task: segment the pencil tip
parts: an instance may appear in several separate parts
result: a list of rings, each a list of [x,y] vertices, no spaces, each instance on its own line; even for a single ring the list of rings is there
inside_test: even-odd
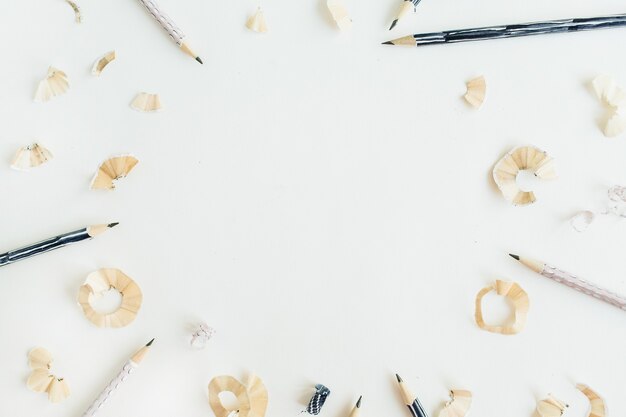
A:
[[[398,382],[401,383],[399,382],[403,382],[402,378],[397,374],[395,374]]]
[[[391,41],[387,41],[382,43],[384,45],[393,45],[393,42]]]
[[[509,256],[510,256],[516,260],[518,260],[519,262],[520,258],[518,255],[513,254],[509,254]]]
[[[109,228],[112,228],[118,225],[120,223],[118,222],[112,222],[114,223],[110,223],[106,226]]]
[[[200,57],[196,57],[195,60],[201,64],[203,64],[203,62]]]
[[[356,404],[356,407],[359,408],[360,408],[362,399],[362,396],[360,396]]]
[[[155,339],[154,337],[153,339],[149,341],[146,345],[147,347],[151,346]]]
[[[392,23],[389,29],[390,30],[392,30],[396,25],[398,21],[398,19],[395,19]]]

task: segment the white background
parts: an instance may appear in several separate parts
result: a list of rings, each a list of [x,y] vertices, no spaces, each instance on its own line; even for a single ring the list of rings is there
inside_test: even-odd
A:
[[[606,398],[613,416],[626,415],[625,313],[535,275],[508,257],[509,252],[540,258],[618,292],[626,293],[624,250],[626,222],[604,216],[583,235],[573,231],[566,220],[577,210],[602,208],[608,186],[626,183],[626,138],[604,139],[597,124],[604,112],[588,85],[598,73],[612,74],[626,87],[625,30],[616,30],[413,49],[379,45],[382,41],[421,31],[624,12],[624,5],[612,0],[580,1],[423,0],[417,12],[390,33],[386,30],[400,4],[395,0],[361,2],[345,0],[354,22],[352,33],[340,33],[332,24],[323,1],[263,1],[270,32],[264,36],[247,31],[244,20],[257,8],[257,1],[160,0],[206,63],[202,67],[179,50],[136,0],[80,1],[85,22],[76,25],[71,8],[60,0],[41,2],[12,1],[4,3],[0,106],[1,250],[7,250],[89,224],[118,221],[121,225],[100,238],[4,268],[0,271],[0,416],[79,416],[134,351],[153,337],[157,338],[150,355],[101,412],[101,416],[211,416],[206,386],[214,375],[257,373],[267,384],[270,400],[267,417],[297,417],[317,382],[333,390],[322,416],[345,417],[358,396],[364,394],[362,416],[407,416],[392,375],[398,371],[435,417],[452,387],[474,392],[473,416],[531,416],[537,399],[551,393],[571,405],[568,416],[586,416],[586,400],[573,386],[584,381]],[[134,278],[144,291],[144,304],[136,321],[124,329],[97,329],[83,317],[75,297],[86,274],[101,267],[118,267]],[[513,146],[535,144],[556,158],[560,179],[541,186],[536,205],[516,208],[504,201],[490,179],[492,165]],[[532,305],[526,330],[509,338],[479,330],[472,319],[475,293],[495,279],[517,280],[529,293]],[[28,350],[44,345],[55,356],[54,371],[68,380],[73,396],[59,406],[26,388]],[[110,155],[133,152],[141,162],[114,192],[89,191],[88,184],[99,163]],[[17,148],[37,140],[56,154],[51,163],[27,174],[9,169],[9,161]],[[32,103],[33,92],[50,64],[67,72],[72,87],[66,95],[44,104]],[[461,101],[466,81],[479,74],[487,77],[489,97],[478,112]],[[130,109],[129,103],[138,91],[159,92],[165,108],[160,114],[141,114]],[[218,331],[205,351],[189,350],[189,326],[204,319]],[[119,56],[99,78],[89,75],[94,59],[113,48]],[[492,319],[503,312],[497,298],[487,298]]]

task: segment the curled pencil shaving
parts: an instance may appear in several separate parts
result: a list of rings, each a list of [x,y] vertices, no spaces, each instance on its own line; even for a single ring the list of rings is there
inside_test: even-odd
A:
[[[328,9],[330,13],[337,25],[340,30],[347,30],[351,29],[352,25],[352,21],[348,15],[348,13],[341,0],[327,0],[326,3]]]
[[[78,301],[86,318],[98,327],[103,327],[118,328],[127,326],[134,321],[141,307],[143,296],[140,287],[128,276],[118,269],[110,268],[105,268],[89,273],[84,283],[79,290]],[[122,298],[121,303],[117,310],[106,314],[97,312],[91,305],[92,301],[112,289],[118,291]]]
[[[482,329],[491,332],[506,335],[518,334],[524,327],[526,322],[529,309],[529,299],[527,294],[517,283],[498,280],[493,284],[484,288],[477,294],[475,302],[475,320],[478,326]],[[514,322],[510,325],[490,325],[486,324],[483,318],[482,307],[482,300],[485,295],[494,290],[498,295],[503,296],[509,299],[513,305],[514,309]]]
[[[135,110],[143,112],[156,112],[162,110],[162,106],[159,94],[154,94],[142,92],[137,94],[133,100],[130,105]]]
[[[309,402],[305,411],[309,414],[313,415],[317,415],[321,412],[322,408],[330,394],[330,390],[325,386],[321,384],[317,384],[315,387],[315,393],[311,398]]]
[[[205,347],[208,341],[212,338],[216,331],[206,323],[202,322],[199,325],[197,330],[193,333],[191,338],[190,345],[194,348],[200,349]]]
[[[608,189],[607,193],[608,201],[607,208],[603,211],[599,212],[595,212],[588,210],[580,211],[570,218],[570,225],[578,232],[584,232],[596,219],[597,215],[614,215],[622,218],[626,218],[626,187],[617,185]]]
[[[251,376],[246,386],[231,376],[225,375],[214,377],[210,382],[208,386],[209,396],[209,403],[216,417],[231,417],[236,414],[239,417],[264,417],[267,408],[268,400],[268,393],[261,379],[255,376]],[[231,392],[237,399],[237,406],[233,408],[226,408],[223,404],[219,396],[223,392]]]
[[[96,61],[92,67],[91,73],[96,76],[100,76],[105,67],[111,62],[116,59],[116,55],[115,51],[110,51],[105,54],[96,60]]]
[[[570,220],[571,227],[578,232],[584,232],[595,219],[595,215],[592,211],[587,210],[581,211],[575,214]]]
[[[517,183],[517,177],[520,172],[526,170],[531,171],[535,177],[545,180],[557,178],[554,161],[545,151],[533,146],[525,146],[515,148],[498,161],[494,167],[492,174],[494,181],[502,193],[505,199],[516,205],[526,205],[536,202],[536,197],[532,191],[523,191]]]
[[[550,394],[547,398],[538,401],[536,409],[537,413],[540,417],[559,417],[563,415],[568,405],[557,399]]]
[[[75,21],[76,23],[80,23],[82,22],[82,18],[81,11],[78,5],[74,2],[70,0],[65,0],[67,4],[69,4],[73,10],[75,14]]]
[[[32,371],[27,381],[28,388],[35,392],[47,392],[49,401],[53,403],[58,403],[63,401],[69,397],[70,393],[69,387],[64,378],[60,378],[52,374],[51,375],[52,355],[46,349],[39,347],[30,351],[28,355],[29,366]]]
[[[480,108],[484,101],[486,96],[486,82],[484,76],[480,76],[471,80],[466,83],[466,93],[463,98],[474,108]]]
[[[120,155],[108,159],[101,163],[90,185],[90,189],[98,189],[111,190],[115,189],[118,180],[127,176],[138,163],[138,159],[131,155]]]
[[[624,114],[626,110],[626,91],[619,87],[616,82],[611,76],[605,75],[601,75],[592,80],[592,86],[597,97],[604,105],[608,107],[608,111],[605,117],[603,132],[606,137],[614,137],[619,135],[626,130],[626,118]]]
[[[607,409],[604,401],[597,393],[587,386],[583,384],[577,384],[576,387],[581,393],[587,397],[590,403],[590,410],[587,417],[605,417],[607,414]]]
[[[444,407],[439,414],[439,417],[464,417],[467,413],[471,405],[472,401],[472,392],[465,390],[451,390],[450,393],[451,400],[446,403]]]
[[[69,88],[69,84],[67,76],[63,71],[53,67],[49,67],[46,77],[42,80],[39,83],[35,94],[34,101],[40,103],[49,101],[52,98],[64,94]]]
[[[258,33],[265,33],[268,31],[266,19],[264,14],[260,7],[259,7],[254,15],[249,18],[246,23],[246,27],[251,30]]]
[[[27,171],[31,168],[40,166],[54,157],[49,150],[38,144],[36,143],[18,149],[11,163],[11,167],[16,170]]]

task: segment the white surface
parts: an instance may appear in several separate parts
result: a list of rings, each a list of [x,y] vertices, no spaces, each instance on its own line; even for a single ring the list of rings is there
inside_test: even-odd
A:
[[[271,33],[262,36],[244,29],[246,18],[256,10],[257,2],[161,0],[161,5],[183,29],[206,63],[202,67],[178,50],[136,0],[81,1],[84,23],[75,25],[71,8],[61,1],[5,3],[3,10],[4,39],[0,112],[2,210],[0,248],[6,250],[92,223],[119,221],[121,226],[100,238],[7,267],[0,270],[0,416],[79,416],[135,350],[155,336],[154,350],[102,411],[101,416],[210,416],[206,387],[213,375],[255,372],[265,380],[271,398],[267,417],[297,417],[314,383],[323,382],[333,390],[322,416],[344,417],[360,393],[364,395],[362,416],[406,416],[392,374],[398,371],[421,399],[428,413],[436,416],[451,387],[474,391],[473,416],[531,416],[536,400],[550,392],[571,405],[568,416],[585,416],[586,399],[573,388],[576,381],[587,383],[608,399],[612,417],[626,415],[625,313],[540,277],[509,259],[508,251],[541,258],[617,292],[626,293],[624,254],[626,223],[603,216],[583,234],[575,233],[566,221],[575,211],[599,206],[609,185],[626,183],[626,138],[604,139],[596,123],[604,111],[587,84],[597,73],[611,73],[626,87],[625,30],[617,30],[415,49],[381,46],[380,42],[415,31],[625,12],[624,6],[610,0],[572,1],[423,0],[418,12],[391,33],[386,31],[399,3],[344,1],[355,22],[352,34],[338,33],[321,1],[263,1]],[[96,329],[82,315],[75,301],[79,285],[91,270],[108,266],[121,268],[141,285],[146,299],[137,320],[126,329]],[[502,199],[489,177],[492,166],[509,148],[528,143],[537,145],[556,157],[561,178],[541,187],[536,206],[515,208]],[[517,280],[529,293],[532,304],[526,330],[509,338],[480,331],[473,321],[473,300],[480,288],[497,278]],[[40,344],[54,353],[54,371],[67,378],[74,394],[59,406],[26,389],[27,350]],[[111,193],[87,190],[98,163],[109,156],[130,151],[142,160],[133,173]],[[51,163],[31,173],[13,172],[8,165],[15,149],[38,139],[57,156]],[[43,105],[31,102],[37,84],[51,64],[67,72],[72,86],[68,94]],[[466,79],[485,74],[489,91],[484,108],[474,112],[461,99]],[[219,331],[205,351],[189,350],[190,325],[202,318]],[[159,92],[165,108],[160,114],[140,114],[127,106],[138,91]],[[99,78],[89,75],[93,60],[114,48],[118,57]]]

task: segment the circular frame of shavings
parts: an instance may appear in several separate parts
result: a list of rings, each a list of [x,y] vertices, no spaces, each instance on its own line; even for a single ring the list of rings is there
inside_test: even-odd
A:
[[[524,327],[527,319],[529,308],[529,299],[527,293],[517,283],[498,280],[493,284],[484,288],[477,294],[475,304],[475,320],[478,326],[482,329],[493,333],[497,333],[505,335],[511,335],[519,333]],[[498,295],[506,297],[511,301],[514,307],[514,323],[511,325],[490,325],[485,323],[482,312],[482,300],[485,294],[495,290]]]
[[[517,176],[520,171],[527,170],[531,171],[537,178],[545,180],[554,179],[558,178],[554,166],[554,160],[545,151],[533,146],[524,146],[515,148],[508,153],[495,164],[492,173],[494,181],[500,190],[506,200],[516,205],[526,205],[536,202],[536,197],[532,191],[525,191],[521,190],[517,183]]]
[[[247,417],[251,409],[250,397],[248,391],[244,385],[232,376],[225,375],[215,377],[211,380],[208,386],[209,396],[209,403],[216,417],[228,417],[234,410],[238,411],[238,417]],[[238,402],[238,406],[235,410],[228,409],[223,405],[219,396],[221,392],[230,392],[236,396]]]
[[[143,296],[140,287],[129,277],[120,270],[112,268],[104,268],[93,272],[88,275],[84,283],[79,290],[78,301],[86,318],[98,327],[105,327],[118,328],[127,326],[134,321],[142,304]],[[91,305],[92,299],[111,289],[117,290],[120,293],[122,298],[121,303],[118,309],[110,313],[104,314],[96,312]]]

